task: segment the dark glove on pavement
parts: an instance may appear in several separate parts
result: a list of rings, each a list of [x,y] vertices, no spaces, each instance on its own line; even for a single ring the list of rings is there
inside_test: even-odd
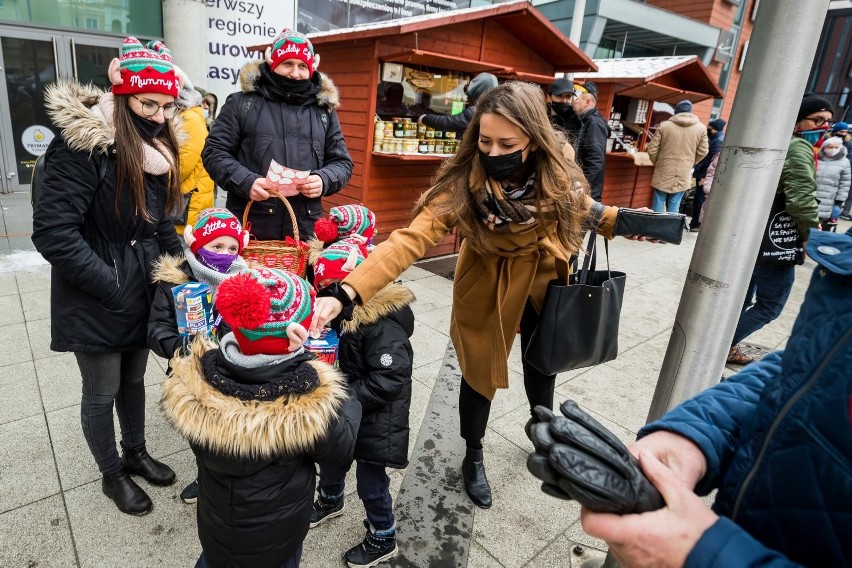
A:
[[[555,497],[576,500],[591,511],[604,513],[631,514],[656,510],[665,506],[662,496],[644,475],[638,461],[620,440],[571,400],[567,400],[559,407],[563,416],[558,416],[542,405],[534,409],[540,421],[532,426],[531,435],[536,451],[528,456],[527,465],[529,471],[543,482],[542,491]]]

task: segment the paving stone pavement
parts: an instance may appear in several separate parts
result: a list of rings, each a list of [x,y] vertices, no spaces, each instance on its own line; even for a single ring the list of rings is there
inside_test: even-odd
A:
[[[192,567],[200,551],[195,524],[195,506],[183,505],[177,494],[194,476],[194,459],[187,445],[166,423],[157,405],[166,362],[150,356],[147,375],[147,445],[154,456],[175,468],[179,482],[168,488],[146,486],[156,507],[145,517],[124,516],[101,494],[98,471],[86,447],[79,423],[80,379],[73,355],[49,351],[49,268],[32,248],[22,216],[31,215],[26,194],[0,196],[7,236],[0,239],[0,365],[0,492],[0,567]],[[516,347],[510,357],[510,388],[496,395],[485,443],[485,457],[495,502],[490,510],[475,510],[465,564],[469,568],[570,567],[604,555],[605,544],[582,533],[577,505],[546,497],[523,465],[531,446],[522,429],[528,414],[522,383],[520,352]],[[565,373],[557,379],[557,403],[571,396],[627,443],[632,440],[645,418],[665,351],[687,269],[697,235],[689,233],[681,246],[643,244],[619,238],[611,244],[612,268],[628,272],[618,359],[597,367]],[[411,441],[413,447],[449,345],[450,281],[415,266],[404,274],[404,282],[417,294],[413,399],[411,409]],[[302,566],[322,568],[343,566],[342,553],[363,538],[363,511],[354,492],[354,477],[347,482],[348,506],[343,516],[308,533]],[[797,270],[796,284],[782,316],[749,339],[749,343],[769,350],[784,347],[814,265],[810,260]],[[394,471],[391,476],[394,495],[401,487],[406,471]]]

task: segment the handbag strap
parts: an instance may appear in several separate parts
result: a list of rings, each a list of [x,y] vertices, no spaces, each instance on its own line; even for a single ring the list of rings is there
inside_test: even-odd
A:
[[[577,283],[583,285],[592,285],[594,281],[594,276],[596,269],[596,265],[597,247],[596,249],[597,233],[591,232],[589,239],[589,243],[581,269],[577,276]],[[608,241],[605,237],[604,243],[607,265],[607,279],[611,279],[611,270],[609,258]]]
[[[300,239],[298,224],[294,210],[287,199],[279,194],[273,194],[272,196],[277,197],[283,202],[289,214],[293,229],[293,238],[298,243]],[[249,211],[254,202],[253,200],[249,200],[244,211],[242,222],[242,228],[250,233],[251,226],[248,222]]]

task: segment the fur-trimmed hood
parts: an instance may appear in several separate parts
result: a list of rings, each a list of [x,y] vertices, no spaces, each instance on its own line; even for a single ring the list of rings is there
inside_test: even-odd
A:
[[[164,254],[155,262],[152,268],[152,281],[155,283],[163,283],[173,285],[179,285],[190,281],[189,276],[183,268],[186,264],[186,259],[182,256],[173,256],[168,254]]]
[[[319,92],[316,94],[317,104],[329,110],[335,110],[339,108],[340,104],[340,99],[338,90],[335,85],[329,77],[323,73],[316,71],[320,88]],[[255,92],[260,75],[260,66],[264,61],[253,60],[244,64],[240,72],[240,84],[242,92]]]
[[[201,357],[216,346],[207,340],[195,340],[190,356],[171,359],[172,373],[163,383],[163,395],[160,405],[170,423],[191,443],[223,456],[251,459],[269,459],[281,455],[302,453],[310,450],[324,437],[348,395],[345,378],[329,365],[318,361],[306,362],[319,374],[319,387],[304,395],[286,395],[271,401],[242,400],[222,393],[205,380],[202,374]]]
[[[85,85],[69,80],[60,80],[47,86],[45,90],[45,100],[47,112],[52,121],[60,130],[68,147],[75,151],[106,153],[115,141],[115,128],[108,124],[102,114],[92,111],[106,91],[89,84]]]

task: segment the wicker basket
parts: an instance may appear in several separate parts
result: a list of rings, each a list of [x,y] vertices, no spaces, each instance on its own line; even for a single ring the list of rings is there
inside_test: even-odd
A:
[[[270,268],[286,270],[304,278],[306,274],[307,260],[307,246],[300,241],[298,223],[296,216],[291,206],[285,197],[278,195],[279,199],[283,202],[289,214],[292,223],[294,238],[285,240],[271,240],[261,241],[251,238],[242,251],[242,255],[250,268]],[[243,215],[243,227],[248,227],[248,215],[253,202],[249,201]]]

